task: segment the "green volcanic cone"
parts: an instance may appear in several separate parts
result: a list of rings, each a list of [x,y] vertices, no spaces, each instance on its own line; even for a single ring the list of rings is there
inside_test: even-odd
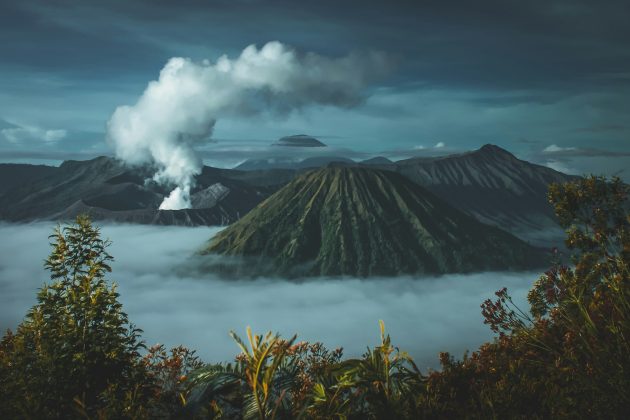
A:
[[[239,257],[245,270],[239,271],[250,275],[309,276],[385,276],[403,274],[435,274],[493,270],[527,269],[543,265],[544,253],[500,229],[483,224],[447,204],[428,191],[396,173],[366,168],[328,167],[303,174],[261,203],[244,217],[215,236],[201,254],[218,254]]]

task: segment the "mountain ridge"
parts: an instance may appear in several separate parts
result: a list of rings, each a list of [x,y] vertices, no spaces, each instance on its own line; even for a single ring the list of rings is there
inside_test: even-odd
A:
[[[217,200],[196,200],[195,203],[212,203],[223,208],[220,213],[230,215],[219,219],[230,223],[242,216],[271,194],[311,167],[321,167],[333,164],[337,166],[362,166],[397,172],[430,191],[451,205],[485,223],[495,225],[524,239],[544,246],[554,246],[562,242],[562,232],[546,199],[547,189],[550,183],[571,181],[577,178],[517,158],[506,150],[494,145],[485,145],[478,150],[454,155],[406,159],[391,164],[381,159],[367,164],[333,157],[306,159],[303,167],[244,170],[222,169],[205,166],[195,180],[194,194],[217,184],[229,192],[219,196]],[[109,157],[99,157],[88,161],[67,160],[58,167],[44,167],[42,174],[37,174],[37,169],[28,165],[14,165],[0,164],[0,174],[6,179],[4,192],[0,190],[0,219],[11,221],[45,220],[72,213],[63,211],[81,200],[94,213],[113,220],[135,222],[137,216],[123,212],[140,209],[155,210],[169,190],[152,182],[152,168],[130,168]],[[214,217],[189,219],[201,223],[213,223]],[[100,210],[117,210],[123,213],[113,213]]]
[[[0,219],[16,222],[39,220],[63,220],[74,217],[80,209],[100,220],[136,223],[152,223],[167,224],[170,219],[176,225],[188,220],[189,225],[207,225],[232,223],[278,188],[267,184],[259,177],[259,185],[251,185],[245,181],[228,177],[232,172],[206,166],[196,178],[196,185],[193,191],[193,196],[218,183],[224,191],[213,200],[196,200],[202,203],[213,203],[214,211],[194,212],[183,211],[182,216],[164,217],[165,213],[158,212],[159,205],[168,193],[170,188],[158,184],[151,180],[152,170],[148,167],[128,167],[112,158],[102,156],[86,161],[67,160],[51,172],[50,176],[37,178],[32,182],[13,186],[0,196]],[[196,217],[186,217],[194,213]]]
[[[537,241],[528,232],[533,231],[553,230],[553,240],[561,242],[564,234],[558,227],[555,215],[546,198],[548,186],[553,183],[564,183],[577,179],[577,177],[561,173],[550,168],[519,159],[508,151],[497,146],[488,144],[475,151],[435,158],[415,158],[397,162],[395,170],[413,181],[426,188],[450,204],[482,222],[494,225],[515,234],[523,239]],[[540,242],[548,241],[543,238]]]

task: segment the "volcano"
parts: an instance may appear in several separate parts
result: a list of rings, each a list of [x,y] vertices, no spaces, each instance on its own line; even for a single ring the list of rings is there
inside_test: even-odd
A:
[[[414,182],[395,172],[359,167],[327,167],[302,174],[261,203],[244,217],[215,236],[201,253],[236,257],[238,274],[297,277],[320,276],[388,276],[404,274],[427,274],[460,273],[490,270],[519,270],[543,266],[544,253],[501,229],[484,224],[456,209]]]

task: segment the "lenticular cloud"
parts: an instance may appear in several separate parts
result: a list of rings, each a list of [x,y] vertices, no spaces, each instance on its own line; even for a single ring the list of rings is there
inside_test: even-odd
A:
[[[247,46],[235,60],[223,55],[214,63],[205,60],[197,63],[185,58],[171,58],[161,71],[158,80],[150,82],[135,105],[118,107],[108,122],[107,141],[114,147],[117,157],[132,165],[151,164],[157,168],[153,180],[174,188],[161,204],[160,209],[190,208],[190,194],[195,175],[200,174],[202,162],[195,152],[195,145],[210,140],[216,121],[222,117],[245,117],[264,112],[283,114],[314,104],[349,107],[359,104],[366,97],[365,89],[370,80],[384,73],[389,67],[386,57],[381,53],[353,54],[339,58],[330,58],[312,53],[302,54],[278,42],[270,42],[259,49],[254,45]]]

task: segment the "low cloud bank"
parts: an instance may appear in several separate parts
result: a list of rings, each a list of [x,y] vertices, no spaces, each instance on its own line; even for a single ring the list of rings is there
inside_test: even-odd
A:
[[[521,308],[526,308],[525,296],[538,273],[483,273],[468,275],[449,275],[436,278],[323,279],[315,279],[300,283],[261,279],[254,281],[222,281],[210,276],[205,277],[182,275],[182,268],[191,261],[188,257],[220,229],[203,227],[193,228],[120,225],[104,225],[101,232],[114,242],[109,252],[116,258],[110,278],[118,283],[122,303],[132,322],[144,330],[143,336],[148,345],[158,342],[171,346],[181,344],[197,350],[205,361],[228,361],[238,353],[238,348],[227,333],[232,329],[243,336],[248,325],[258,332],[276,331],[287,337],[297,332],[298,340],[321,341],[331,348],[343,345],[345,356],[357,356],[379,341],[378,319],[383,319],[395,345],[409,352],[421,368],[438,367],[437,352],[448,351],[459,357],[467,349],[474,350],[483,342],[493,338],[489,328],[483,324],[479,305],[497,289],[506,285]],[[0,242],[0,329],[15,328],[35,300],[37,289],[49,278],[42,265],[50,250],[47,237],[52,231],[53,223],[39,223],[27,225],[0,225],[0,237],[11,239]]]
[[[67,136],[67,131],[63,129],[46,129],[34,126],[24,126],[12,125],[12,126],[0,129],[0,139],[3,137],[8,142],[15,145],[20,145],[31,142],[40,142],[46,144],[53,144],[63,139]]]

